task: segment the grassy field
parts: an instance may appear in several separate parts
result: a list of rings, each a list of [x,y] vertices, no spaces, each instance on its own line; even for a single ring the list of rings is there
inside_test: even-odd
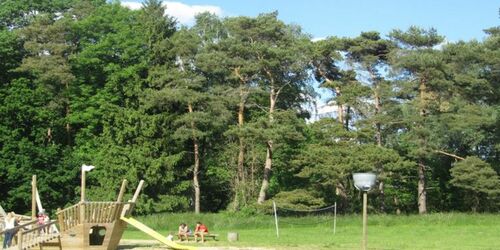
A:
[[[260,215],[256,216],[240,216],[236,214],[221,213],[223,214],[162,214],[135,218],[165,235],[171,232],[176,232],[179,222],[186,222],[192,229],[196,221],[203,221],[209,228],[210,232],[220,234],[218,242],[209,241],[203,245],[207,246],[266,247],[280,249],[360,249],[361,242],[362,224],[360,215],[337,216],[336,234],[333,234],[333,217],[287,217],[279,218],[279,238],[277,238],[273,217]],[[500,215],[488,214],[439,213],[421,216],[417,215],[402,216],[388,215],[368,215],[368,249],[496,249],[500,249]],[[151,239],[146,235],[130,226],[124,234],[124,239]],[[239,232],[239,242],[228,242],[226,236],[228,232]]]

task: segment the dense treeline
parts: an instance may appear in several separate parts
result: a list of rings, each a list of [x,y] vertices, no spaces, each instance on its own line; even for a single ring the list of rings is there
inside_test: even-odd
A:
[[[364,32],[354,38],[331,37],[315,42],[297,26],[285,24],[273,12],[255,17],[219,17],[206,13],[198,15],[194,27],[180,27],[172,17],[165,17],[161,0],[146,0],[141,10],[134,11],[104,0],[42,1],[1,1],[0,10],[0,205],[23,213],[30,208],[30,175],[37,174],[40,194],[47,208],[55,209],[79,200],[80,165],[91,164],[97,168],[87,175],[88,198],[92,200],[114,199],[123,177],[133,184],[144,178],[146,183],[138,212],[243,210],[253,211],[269,204],[270,198],[297,208],[314,208],[337,202],[343,212],[359,211],[359,192],[352,186],[351,173],[359,171],[373,171],[379,175],[378,185],[370,197],[373,210],[386,213],[444,211],[498,211],[500,143],[500,27],[489,28],[485,40],[448,43],[435,30],[411,27],[407,30],[393,30],[386,38],[376,31]],[[316,97],[314,82],[332,93],[331,103],[337,108],[336,116],[307,123],[313,114],[310,108]]]

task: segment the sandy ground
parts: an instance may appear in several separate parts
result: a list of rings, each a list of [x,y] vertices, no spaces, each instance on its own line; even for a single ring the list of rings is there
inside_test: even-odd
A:
[[[125,240],[121,239],[118,249],[123,250],[161,250],[170,249],[166,246],[162,245],[154,240]],[[274,250],[274,248],[261,248],[247,247],[243,248],[233,247],[212,247],[204,246],[201,244],[196,247],[200,250]]]

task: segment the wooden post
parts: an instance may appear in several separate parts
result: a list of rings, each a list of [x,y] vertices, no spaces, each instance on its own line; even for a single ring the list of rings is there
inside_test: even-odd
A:
[[[36,175],[33,175],[32,178],[32,211],[31,215],[32,219],[35,219],[36,217],[36,192],[37,192],[36,188],[37,184],[37,180]]]
[[[336,230],[336,226],[337,210],[337,202],[335,202],[334,205],[334,221],[333,232],[335,236]]]
[[[132,213],[133,209],[134,209],[136,200],[137,200],[144,183],[144,180],[141,180],[136,190],[132,199],[133,200],[128,200],[133,203],[132,204],[128,204],[125,206],[124,206],[121,216],[127,216]]]
[[[63,233],[66,229],[66,225],[63,220],[63,213],[62,215],[61,210],[59,207],[57,210],[57,214],[58,218],[57,218],[61,233],[62,231]]]
[[[23,235],[22,230],[23,232],[22,228],[17,234],[18,240],[17,238],[18,249],[21,250],[23,249]]]
[[[132,199],[132,203],[133,202],[135,203],[139,195],[144,183],[144,180],[141,180],[139,183],[139,184],[136,190]]]
[[[362,248],[363,250],[367,250],[367,192],[363,192],[363,233],[362,244]]]
[[[80,207],[79,205],[80,211],[80,223],[85,223],[85,206],[84,201],[85,203],[85,177],[85,171],[82,165],[81,172],[81,194]]]
[[[85,200],[85,184],[86,186],[85,177],[85,172],[86,172],[83,168],[82,166],[81,171],[81,202],[84,202]]]
[[[124,179],[121,186],[119,194],[117,200],[117,202],[122,202],[123,196],[126,188],[127,182],[127,181],[128,180]]]

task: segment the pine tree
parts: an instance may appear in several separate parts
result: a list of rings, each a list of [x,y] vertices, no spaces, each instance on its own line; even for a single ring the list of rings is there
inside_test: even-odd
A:
[[[438,35],[435,29],[426,30],[412,26],[407,31],[395,30],[390,34],[391,39],[402,49],[396,50],[392,53],[393,59],[392,64],[395,69],[400,69],[402,78],[407,80],[401,82],[406,84],[400,88],[405,92],[400,94],[406,98],[407,96],[409,106],[402,108],[409,111],[404,118],[408,127],[407,141],[403,143],[408,143],[408,155],[416,160],[418,164],[418,193],[417,191],[419,213],[423,214],[427,212],[426,169],[426,162],[432,153],[432,148],[430,139],[429,122],[438,109],[436,108],[440,99],[440,89],[445,88],[448,83],[446,77],[446,66],[440,52],[432,48],[443,41],[443,37]]]

